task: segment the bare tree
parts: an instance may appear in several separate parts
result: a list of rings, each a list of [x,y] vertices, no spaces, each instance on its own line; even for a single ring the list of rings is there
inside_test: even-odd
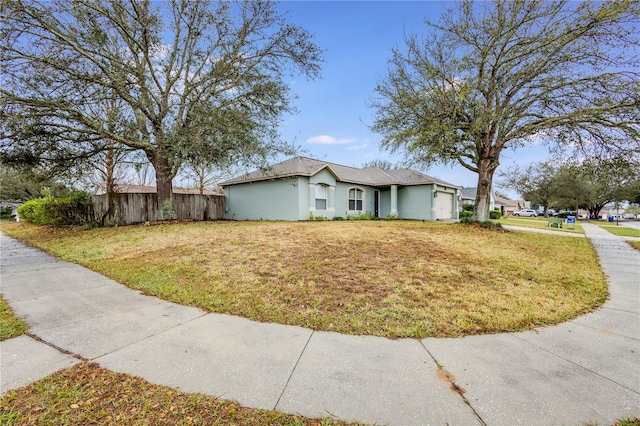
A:
[[[585,151],[594,156],[636,152],[640,149],[640,60],[639,23],[640,3],[633,0],[586,2],[534,0],[495,0],[490,2],[463,1],[443,15],[439,23],[427,22],[432,31],[422,39],[414,34],[406,37],[406,47],[393,49],[387,74],[376,86],[377,97],[370,102],[376,113],[373,129],[383,135],[382,146],[393,151],[403,151],[410,160],[427,165],[432,163],[459,164],[478,174],[474,216],[482,222],[488,218],[489,196],[502,153],[541,140],[563,150]]]
[[[154,168],[158,195],[158,209],[161,220],[175,217],[172,188],[173,179],[190,152],[208,150],[230,154],[249,162],[263,162],[266,157],[290,150],[289,145],[279,140],[276,128],[283,113],[292,111],[292,95],[284,82],[284,76],[301,73],[312,79],[318,75],[321,52],[304,29],[288,23],[269,0],[221,2],[171,0],[162,4],[144,0],[67,0],[35,1],[12,0],[3,3],[2,42],[1,60],[4,81],[0,91],[2,98],[2,151],[5,160],[67,166],[116,144],[143,152]],[[122,125],[115,129],[109,127],[108,118],[94,107],[113,97],[121,104]],[[219,139],[206,136],[222,131],[251,135],[218,148]],[[221,122],[229,127],[221,130]]]

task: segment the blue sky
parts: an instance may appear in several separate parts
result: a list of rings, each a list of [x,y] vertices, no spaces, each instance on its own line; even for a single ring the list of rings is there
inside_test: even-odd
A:
[[[376,81],[384,75],[392,46],[404,46],[404,35],[427,33],[425,18],[435,21],[454,3],[435,1],[284,1],[278,6],[281,10],[289,12],[289,21],[303,27],[314,35],[314,42],[326,51],[320,79],[308,81],[301,77],[290,81],[291,89],[300,97],[295,104],[300,113],[286,117],[281,129],[281,136],[290,142],[294,141],[312,157],[345,165],[359,167],[362,163],[376,159],[386,159],[394,163],[403,159],[398,154],[394,156],[379,149],[380,135],[372,132],[367,127],[373,123],[373,111],[366,106],[367,100],[373,98]],[[461,186],[476,187],[477,175],[460,167],[433,167],[426,172],[430,175]],[[501,164],[501,170],[516,163],[523,164],[547,159],[547,149],[535,147],[505,152]]]

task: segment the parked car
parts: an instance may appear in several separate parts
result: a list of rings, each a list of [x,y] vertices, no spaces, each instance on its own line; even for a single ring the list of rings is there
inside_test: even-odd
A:
[[[521,210],[513,213],[514,216],[522,216],[535,217],[537,216],[537,212],[535,210],[531,209],[524,209],[526,210]]]
[[[556,210],[550,209],[548,209],[547,212],[547,216],[550,217],[554,215],[555,211]],[[538,216],[544,216],[544,210],[539,210],[538,212]]]
[[[555,217],[563,218],[567,218],[569,216],[577,216],[577,212],[575,211],[568,211],[564,210],[554,214]]]
[[[623,218],[626,219],[636,219],[636,215],[632,213],[625,213],[624,215],[623,213]]]

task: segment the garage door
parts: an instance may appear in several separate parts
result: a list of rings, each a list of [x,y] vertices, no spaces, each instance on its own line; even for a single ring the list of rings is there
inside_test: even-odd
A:
[[[436,210],[436,219],[451,219],[453,210],[453,194],[444,192],[436,192],[435,202]]]

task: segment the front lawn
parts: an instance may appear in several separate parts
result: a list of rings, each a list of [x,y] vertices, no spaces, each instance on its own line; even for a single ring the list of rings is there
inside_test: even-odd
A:
[[[607,285],[589,240],[523,232],[501,232],[457,224],[386,221],[333,222],[204,222],[94,229],[36,227],[22,222],[2,227],[4,232],[29,242],[67,260],[79,263],[150,295],[215,312],[237,315],[260,321],[281,323],[344,333],[399,337],[447,337],[521,330],[562,322],[593,310],[604,302],[607,296]]]

